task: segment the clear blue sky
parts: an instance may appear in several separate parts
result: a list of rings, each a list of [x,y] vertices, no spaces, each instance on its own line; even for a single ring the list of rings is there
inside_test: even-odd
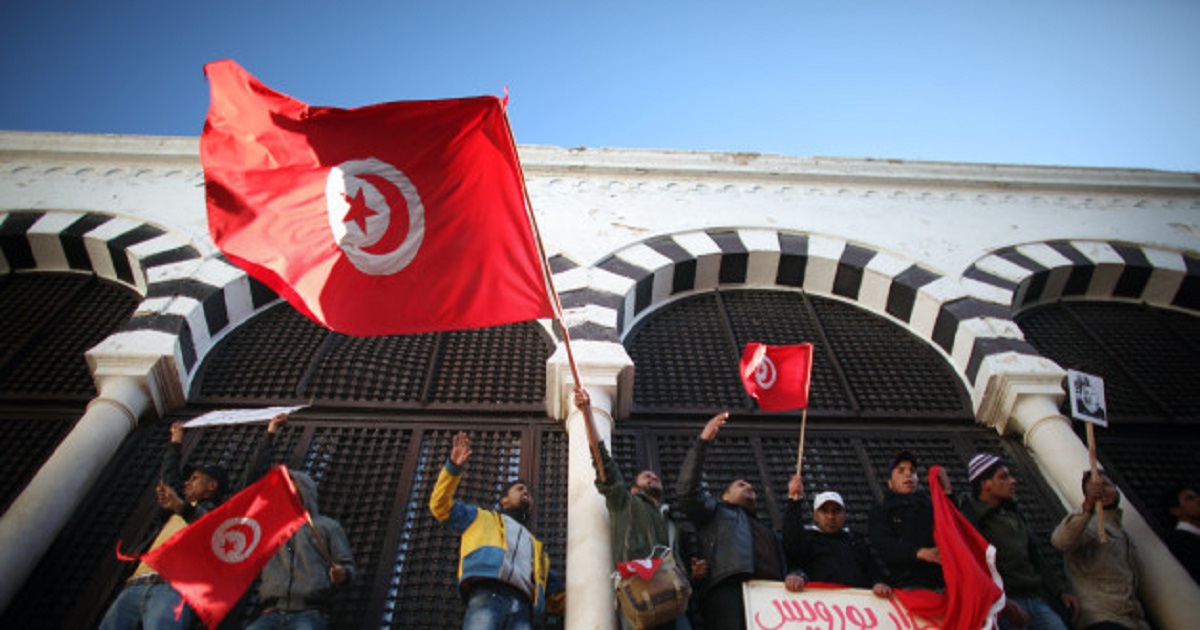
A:
[[[311,104],[351,107],[386,101],[511,93],[510,116],[518,143],[578,147],[625,147],[777,153],[790,155],[1082,166],[1108,166],[1200,171],[1200,0],[712,1],[694,0],[521,1],[396,0],[373,2],[231,0],[10,0],[0,3],[0,129],[198,136],[209,100],[202,64],[232,57],[267,85]]]

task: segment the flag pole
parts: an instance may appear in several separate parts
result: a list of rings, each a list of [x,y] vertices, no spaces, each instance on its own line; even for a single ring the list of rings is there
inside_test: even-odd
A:
[[[802,477],[802,461],[803,457],[806,428],[807,408],[805,407],[802,411],[802,418],[797,459],[796,468],[796,475]]]
[[[336,564],[329,549],[317,530],[309,512],[306,509],[305,516],[307,524],[311,530],[316,541],[318,549],[322,555],[327,561],[331,568]]]
[[[1097,483],[1100,479],[1097,462],[1093,422],[1085,422],[1086,426],[1086,435],[1088,443],[1089,455],[1091,474],[1090,480]],[[1101,500],[1094,505],[1094,511],[1097,518],[1097,530],[1099,542],[1104,543],[1108,542],[1104,526],[1104,511],[1103,501]]]
[[[538,250],[543,278],[551,297],[556,321],[559,325],[573,378],[577,387],[582,387],[582,382],[572,349],[568,328],[564,320],[561,302],[550,272],[544,244],[536,219],[526,182],[522,163],[517,152],[517,145],[507,115],[507,94],[501,105],[513,152],[513,159],[518,169],[520,182],[525,203],[526,214],[532,230]],[[602,483],[607,481],[600,455],[598,444],[599,440],[594,424],[591,406],[587,405],[582,411],[584,415],[584,424],[598,479]]]

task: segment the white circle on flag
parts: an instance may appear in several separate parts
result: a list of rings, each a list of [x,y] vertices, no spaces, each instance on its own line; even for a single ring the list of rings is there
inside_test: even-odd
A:
[[[416,187],[404,173],[379,159],[372,157],[367,159],[346,161],[330,169],[325,188],[326,205],[329,223],[334,239],[347,258],[358,270],[370,275],[389,275],[404,269],[415,257],[423,241],[425,226],[424,208]]]
[[[769,357],[764,356],[759,364],[755,369],[754,376],[756,382],[761,389],[768,390],[772,388],[776,382],[777,378],[777,374],[775,366]]]
[[[258,545],[261,540],[261,528],[257,521],[248,517],[235,517],[227,520],[217,527],[211,538],[211,547],[215,556],[223,562],[234,564],[246,560]]]

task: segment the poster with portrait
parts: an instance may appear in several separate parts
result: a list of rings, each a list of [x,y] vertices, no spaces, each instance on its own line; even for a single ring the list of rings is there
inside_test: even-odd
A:
[[[1107,416],[1104,385],[1103,379],[1098,376],[1072,370],[1068,370],[1068,383],[1069,397],[1072,416],[1076,419],[1095,424],[1107,428]]]

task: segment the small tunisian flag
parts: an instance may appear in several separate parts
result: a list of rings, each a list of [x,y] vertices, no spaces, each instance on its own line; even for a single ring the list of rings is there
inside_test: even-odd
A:
[[[756,399],[760,408],[766,411],[777,411],[807,408],[812,364],[813,347],[811,343],[783,346],[771,346],[751,341],[745,346],[740,363],[740,376],[747,393]]]
[[[212,99],[200,143],[211,237],[232,262],[288,300],[296,309],[329,328],[350,335],[391,335],[492,326],[552,316],[540,253],[532,233],[515,146],[501,101],[495,97],[384,103],[353,109],[311,106],[266,87],[231,60],[206,64]]]
[[[952,504],[945,494],[938,478],[941,466],[932,466],[928,472],[934,511],[934,539],[941,557],[946,589],[944,594],[928,591],[897,589],[894,594],[913,613],[939,622],[940,627],[969,630],[994,628],[996,615],[1005,607],[1005,598],[1001,579],[995,565],[995,550]]]
[[[307,521],[308,516],[285,468],[279,465],[261,479],[188,526],[164,543],[141,557],[177,590],[209,628],[215,628],[237,602],[271,557]]]

